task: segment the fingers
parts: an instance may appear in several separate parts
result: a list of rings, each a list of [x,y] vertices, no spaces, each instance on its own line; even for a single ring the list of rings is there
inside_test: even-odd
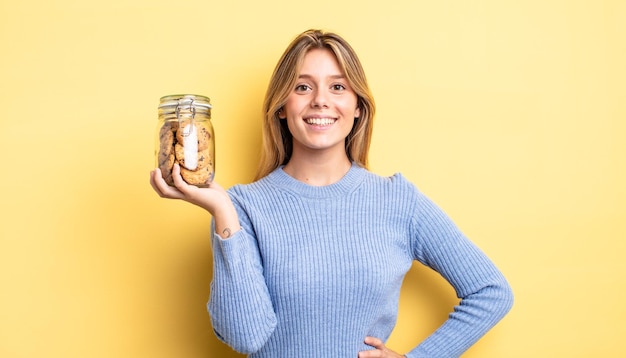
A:
[[[181,191],[184,191],[188,185],[183,179],[181,175],[180,165],[176,162],[173,167],[172,174],[173,181],[176,188],[177,188]]]
[[[235,210],[226,191],[218,184],[213,180],[207,188],[200,188],[194,185],[190,185],[185,182],[180,174],[180,166],[175,163],[172,173],[174,187],[170,185],[163,179],[161,171],[157,168],[152,171],[150,175],[150,181],[151,185],[157,194],[163,198],[183,200],[200,207],[210,212],[214,217],[217,212],[223,212],[225,207],[230,215]]]
[[[369,336],[367,338],[366,336],[364,343],[373,347],[377,349],[381,349],[381,350],[385,348],[384,343],[383,341],[378,338]]]
[[[384,343],[379,338],[369,336],[365,338],[364,343],[371,346],[375,348],[374,350],[361,351],[358,355],[359,358],[376,358],[387,357],[386,355]]]
[[[150,172],[150,183],[154,190],[158,194],[162,197],[163,195],[159,181],[164,181],[160,170],[158,167]]]
[[[153,188],[158,195],[163,198],[180,199],[183,197],[180,191],[168,185],[163,178],[160,169],[156,167],[150,174],[150,183]]]
[[[376,349],[364,351],[359,352],[358,357],[361,358],[400,358],[405,357],[387,348],[382,340],[378,338],[369,336],[365,338],[364,343],[371,346]]]

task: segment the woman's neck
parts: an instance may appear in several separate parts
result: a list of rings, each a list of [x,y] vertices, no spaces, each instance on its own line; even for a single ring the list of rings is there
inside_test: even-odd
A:
[[[312,158],[311,157],[305,158],[292,157],[283,169],[290,176],[297,180],[312,186],[323,186],[333,184],[342,179],[350,169],[352,164],[346,155],[339,157],[335,156],[334,158],[324,158],[320,157]]]

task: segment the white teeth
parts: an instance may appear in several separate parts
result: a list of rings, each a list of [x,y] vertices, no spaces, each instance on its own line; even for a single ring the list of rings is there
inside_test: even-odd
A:
[[[333,124],[335,121],[334,119],[328,118],[308,118],[304,121],[306,121],[306,123],[314,125],[321,125],[321,126]]]

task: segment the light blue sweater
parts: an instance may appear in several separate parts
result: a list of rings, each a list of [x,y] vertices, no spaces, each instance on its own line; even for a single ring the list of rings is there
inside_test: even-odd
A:
[[[504,277],[488,258],[460,232],[448,216],[399,174],[383,178],[353,164],[349,172],[338,183],[320,187],[310,186],[292,178],[280,168],[255,183],[235,186],[228,191],[238,211],[242,230],[225,240],[213,233],[214,269],[208,308],[216,336],[236,350],[257,358],[303,358],[310,357],[355,358],[360,350],[373,349],[362,342],[366,336],[388,339],[396,321],[401,284],[414,259],[439,272],[455,289],[461,301],[441,327],[409,353],[407,357],[458,357],[500,320],[512,306],[512,292]]]

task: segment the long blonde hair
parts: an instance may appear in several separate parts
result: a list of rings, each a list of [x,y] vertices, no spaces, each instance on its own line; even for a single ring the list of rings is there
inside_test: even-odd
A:
[[[263,139],[261,157],[255,180],[262,178],[280,166],[288,162],[292,153],[293,139],[284,121],[279,118],[278,113],[285,104],[288,97],[292,92],[297,79],[300,67],[307,52],[313,49],[328,49],[334,54],[351,87],[357,95],[357,106],[360,110],[360,115],[348,136],[345,145],[348,158],[363,167],[368,168],[368,155],[372,132],[375,109],[375,104],[362,66],[354,50],[344,39],[335,33],[318,30],[308,30],[297,36],[287,48],[281,57],[271,77],[266,94],[263,107],[264,117],[262,127]]]

